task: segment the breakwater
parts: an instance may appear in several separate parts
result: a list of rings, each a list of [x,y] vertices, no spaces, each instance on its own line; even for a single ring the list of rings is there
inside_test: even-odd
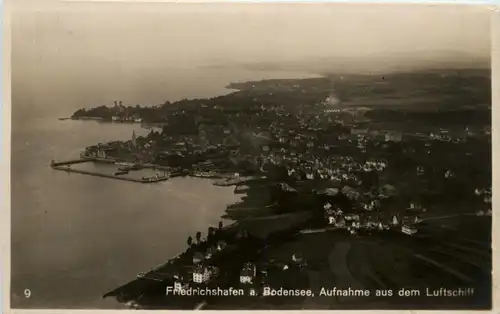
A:
[[[68,166],[74,164],[89,162],[95,161],[94,159],[88,158],[79,158],[81,159],[76,159],[59,162],[52,161],[51,163],[51,167],[54,168],[64,166]]]
[[[88,175],[105,178],[109,178],[119,180],[140,183],[154,183],[168,180],[173,175],[163,176],[156,176],[139,178],[135,178],[123,176],[119,176],[115,175],[92,171],[71,168],[71,164],[76,164],[88,162],[93,162],[114,163],[114,161],[108,160],[103,160],[95,158],[80,158],[82,159],[77,159],[58,162],[52,161],[50,165],[52,169],[63,171],[70,173],[75,173]],[[147,168],[154,168],[159,169],[155,167],[149,166]],[[179,174],[175,173],[174,176]]]

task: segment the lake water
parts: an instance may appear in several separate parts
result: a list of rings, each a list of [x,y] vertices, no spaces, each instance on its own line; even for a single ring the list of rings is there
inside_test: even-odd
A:
[[[233,194],[233,187],[214,187],[209,179],[177,178],[157,184],[140,184],[52,170],[49,166],[50,161],[76,157],[85,146],[100,142],[131,139],[133,129],[139,136],[150,132],[136,125],[101,123],[93,121],[59,121],[58,117],[69,116],[75,109],[93,105],[82,100],[64,102],[52,101],[57,98],[57,89],[52,94],[44,90],[45,98],[26,95],[34,90],[25,89],[27,85],[37,83],[26,81],[22,88],[13,83],[11,183],[11,244],[11,307],[18,308],[119,308],[124,307],[111,299],[102,300],[102,295],[112,289],[133,279],[138,273],[160,264],[186,248],[187,237],[199,231],[206,232],[209,225],[216,226],[227,205],[237,202],[242,196]],[[282,73],[272,74],[259,72],[220,77],[219,81],[212,79],[209,83],[213,88],[207,88],[206,77],[218,77],[216,70],[212,74],[204,72],[193,77],[190,82],[193,95],[183,85],[184,94],[170,94],[166,92],[164,99],[173,101],[182,98],[214,96],[226,92],[223,87],[233,80],[259,79],[264,77],[287,78],[301,75]],[[107,92],[104,87],[95,90],[92,97],[96,99]],[[31,291],[30,299],[24,296],[25,288]],[[203,95],[198,94],[197,90],[204,90]],[[175,86],[169,86],[168,90],[175,90]],[[194,82],[203,87],[198,89]]]

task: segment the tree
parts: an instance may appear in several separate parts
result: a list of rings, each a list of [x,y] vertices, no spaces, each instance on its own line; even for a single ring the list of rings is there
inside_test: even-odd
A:
[[[196,239],[197,243],[200,243],[201,237],[201,232],[199,231],[197,231],[196,235]]]
[[[218,225],[218,229],[222,229],[223,227],[223,222],[221,221],[219,221]]]
[[[191,247],[193,242],[193,239],[190,235],[187,240],[187,243],[189,247]]]
[[[213,241],[215,234],[216,229],[213,227],[209,227],[208,229],[208,233],[207,240],[209,241]]]
[[[212,228],[211,225],[208,229],[208,234],[209,236],[213,235],[215,230],[213,226]]]

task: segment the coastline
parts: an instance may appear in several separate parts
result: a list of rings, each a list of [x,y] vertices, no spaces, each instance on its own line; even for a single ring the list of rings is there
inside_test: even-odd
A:
[[[249,88],[253,84],[276,80],[294,80],[319,79],[328,77],[328,75],[323,73],[316,73],[316,71],[298,71],[276,70],[271,71],[269,75],[269,70],[257,69],[246,69],[250,75],[244,79],[238,79],[234,78],[225,83],[221,83],[221,90],[202,97],[180,97],[167,99],[166,102],[172,105],[184,101],[190,101],[209,100],[231,95],[241,92]],[[161,127],[165,122],[143,121],[142,123],[130,121],[112,121],[111,117],[106,118],[100,117],[76,117],[73,112],[72,115],[63,120],[75,120],[90,121],[94,120],[103,123],[116,123],[150,125],[153,127],[157,126]],[[139,105],[143,108],[152,108],[157,105]],[[93,107],[85,107],[76,110],[79,110]]]

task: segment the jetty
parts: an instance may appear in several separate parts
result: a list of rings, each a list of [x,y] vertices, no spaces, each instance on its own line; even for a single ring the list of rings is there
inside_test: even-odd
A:
[[[52,161],[50,165],[52,169],[63,171],[70,173],[75,173],[88,175],[119,180],[140,183],[155,183],[165,181],[171,178],[171,175],[166,175],[160,176],[158,175],[150,177],[135,178],[118,175],[108,174],[99,172],[77,169],[69,167],[74,164],[84,163],[89,162],[103,162],[102,160],[95,158],[79,158],[81,159],[76,159],[59,162]],[[115,162],[107,160],[106,163],[113,163]]]

